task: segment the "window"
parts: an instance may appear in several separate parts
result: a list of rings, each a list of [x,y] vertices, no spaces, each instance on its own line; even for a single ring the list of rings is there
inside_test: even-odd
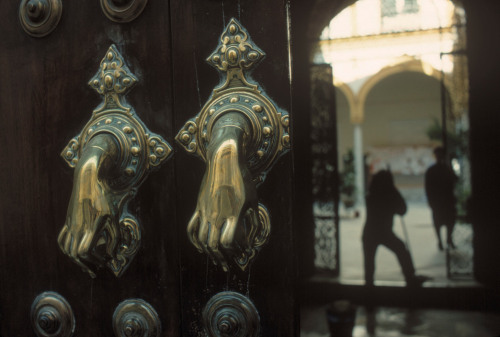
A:
[[[382,18],[383,17],[389,17],[397,15],[396,0],[382,0],[381,3]]]
[[[381,13],[382,17],[393,17],[399,14],[407,14],[418,13],[419,7],[418,0],[381,0]]]
[[[417,13],[419,10],[419,6],[417,0],[405,0],[403,9],[403,13]]]

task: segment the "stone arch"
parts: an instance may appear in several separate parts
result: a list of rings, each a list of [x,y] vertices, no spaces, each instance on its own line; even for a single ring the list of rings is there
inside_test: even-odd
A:
[[[418,72],[434,78],[439,81],[441,81],[442,73],[427,63],[423,62],[420,60],[413,59],[393,66],[388,66],[382,69],[374,75],[369,78],[363,85],[356,96],[356,99],[358,107],[358,115],[361,121],[364,121],[365,105],[368,95],[375,85],[376,85],[388,77],[395,74],[405,72]],[[444,83],[445,81],[445,87],[449,87],[449,79],[445,76]]]

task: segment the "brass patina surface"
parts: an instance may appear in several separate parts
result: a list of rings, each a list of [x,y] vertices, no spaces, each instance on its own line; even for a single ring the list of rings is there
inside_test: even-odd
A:
[[[57,27],[62,15],[62,4],[61,0],[21,0],[19,8],[19,19],[22,27],[26,33],[34,37],[43,37],[49,34]]]
[[[107,18],[115,22],[123,23],[130,22],[137,18],[143,11],[147,4],[148,0],[100,0],[101,7],[103,12]]]
[[[270,233],[270,219],[266,208],[258,202],[256,188],[265,178],[266,174],[280,155],[288,150],[290,146],[288,113],[278,109],[274,103],[262,93],[257,84],[253,84],[248,81],[245,73],[253,68],[266,55],[250,39],[248,34],[238,21],[232,18],[221,36],[219,45],[206,61],[220,71],[224,77],[223,84],[213,90],[213,94],[196,117],[188,121],[175,138],[188,152],[198,155],[206,162],[206,169],[200,189],[196,210],[187,228],[190,240],[199,251],[207,254],[227,272],[230,260],[234,260],[241,269],[245,269],[261,247],[265,244]]]
[[[72,308],[65,298],[56,292],[49,291],[42,293],[36,297],[32,304],[31,311],[31,321],[35,334],[39,337],[71,337],[74,333],[76,324],[74,314]]]
[[[256,337],[260,335],[260,317],[258,312],[252,301],[247,297],[239,293],[231,291],[224,291],[215,295],[209,300],[205,306],[202,314],[205,331],[209,337],[219,337],[223,336],[240,337]]]
[[[92,117],[80,134],[71,140],[61,154],[70,167],[75,168],[73,188],[68,208],[66,221],[58,237],[58,242],[63,252],[92,276],[95,277],[94,267],[106,266],[117,276],[122,275],[136,254],[141,242],[141,232],[139,223],[128,211],[127,204],[135,195],[138,188],[152,169],[160,165],[171,153],[171,147],[162,137],[150,132],[126,102],[124,96],[138,81],[126,66],[116,47],[112,45],[101,62],[100,69],[88,84],[104,97],[102,104],[94,110]]]
[[[116,308],[113,315],[113,330],[116,337],[136,337],[159,337],[161,334],[161,322],[157,312],[149,303],[141,299],[127,299],[119,304]]]

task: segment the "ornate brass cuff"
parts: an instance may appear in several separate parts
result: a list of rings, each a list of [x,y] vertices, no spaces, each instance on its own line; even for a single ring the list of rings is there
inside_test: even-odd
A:
[[[220,71],[225,77],[225,82],[220,86],[214,89],[212,95],[197,116],[189,120],[176,136],[176,140],[189,152],[198,155],[205,161],[207,148],[210,141],[215,121],[223,115],[230,112],[240,112],[249,120],[251,127],[251,138],[246,148],[248,166],[257,183],[261,183],[264,179],[266,173],[271,167],[279,155],[285,152],[290,148],[289,126],[289,117],[286,111],[279,110],[273,102],[259,89],[258,85],[249,83],[245,76],[245,72],[251,70],[265,55],[250,39],[246,31],[237,20],[232,18],[221,37],[221,42],[214,52],[207,58],[207,62]]]

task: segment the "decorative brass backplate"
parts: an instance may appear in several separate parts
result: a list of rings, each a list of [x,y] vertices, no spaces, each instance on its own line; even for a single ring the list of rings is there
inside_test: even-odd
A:
[[[260,324],[260,318],[257,310],[250,299],[236,292],[226,291],[217,294],[210,299],[203,310],[203,321],[205,329],[209,337],[255,337],[259,336]]]
[[[247,74],[266,55],[251,40],[247,32],[237,20],[232,18],[222,34],[218,47],[207,59],[208,63],[215,67],[223,76],[223,83],[214,89],[211,96],[197,116],[187,121],[176,137],[177,142],[187,151],[200,157],[208,164],[198,198],[197,209],[188,227],[188,234],[192,242],[199,251],[207,253],[218,264],[227,270],[227,256],[231,257],[244,270],[258,250],[265,242],[269,234],[270,226],[269,215],[263,206],[258,206],[256,194],[253,190],[264,180],[267,173],[280,155],[290,149],[289,124],[289,114],[279,108],[266,96],[262,92],[258,85],[249,82]]]
[[[21,25],[26,33],[34,37],[42,37],[47,35],[55,29],[62,15],[62,4],[61,0],[22,0],[19,9],[19,17]]]
[[[31,321],[35,332],[38,337],[68,337],[72,336],[75,328],[75,319],[70,305],[60,294],[53,292],[44,292],[38,296],[34,301],[31,308]]]
[[[147,0],[100,0],[101,7],[104,13],[110,20],[123,23],[132,21],[140,15],[144,9],[147,3]]]
[[[224,77],[224,83],[213,90],[213,94],[196,117],[189,120],[175,138],[188,152],[196,154],[206,161],[207,147],[212,136],[214,123],[223,115],[229,112],[239,112],[247,118],[251,126],[251,140],[247,146],[247,159],[250,170],[258,183],[263,181],[266,173],[275,161],[276,157],[290,148],[289,125],[289,117],[287,112],[278,109],[270,99],[263,95],[257,84],[248,83],[245,73],[253,68],[265,55],[250,39],[247,32],[236,19],[232,18],[221,36],[221,42],[214,52],[207,58],[207,62],[220,71]]]
[[[127,337],[131,336],[136,337],[159,337],[161,333],[161,322],[155,309],[148,303],[141,299],[127,299],[118,305],[113,315],[113,329],[116,337]]]
[[[138,80],[128,69],[116,47],[112,45],[101,62],[99,70],[88,84],[104,97],[102,104],[95,109],[90,120],[79,135],[72,139],[60,154],[70,167],[75,168],[75,179],[66,222],[58,238],[60,248],[86,271],[95,276],[89,265],[108,266],[117,277],[123,273],[137,252],[141,239],[140,225],[127,209],[128,202],[136,193],[137,189],[151,171],[169,157],[172,150],[169,144],[160,136],[149,131],[125,100],[125,96]]]

